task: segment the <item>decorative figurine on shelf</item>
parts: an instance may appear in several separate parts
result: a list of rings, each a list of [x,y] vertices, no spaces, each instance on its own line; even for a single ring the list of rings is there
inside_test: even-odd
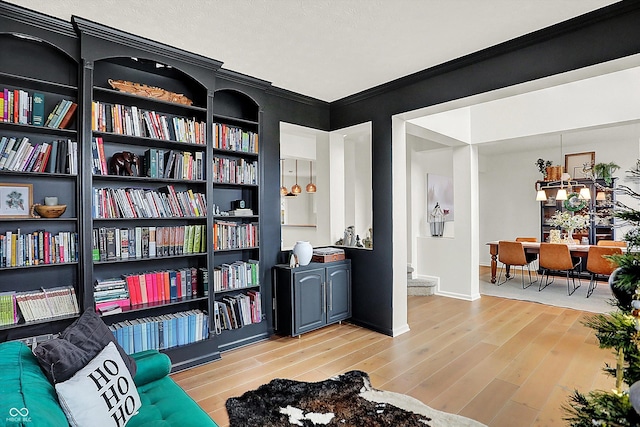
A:
[[[360,236],[358,235],[356,235],[355,246],[358,247],[362,248],[364,247],[360,239]]]
[[[372,228],[371,226],[368,230],[367,235],[363,241],[364,247],[367,248],[371,249],[373,245],[372,238]]]
[[[346,246],[354,246],[355,244],[355,226],[349,226],[345,229],[344,234],[344,238],[343,245]]]
[[[289,267],[291,268],[295,268],[299,266],[297,258],[295,254],[293,253],[291,253],[289,261]]]
[[[138,155],[128,151],[114,153],[109,162],[109,169],[111,174],[116,175],[120,175],[124,174],[130,176],[140,176],[141,168],[141,161]],[[131,166],[135,165],[135,173]]]
[[[433,210],[429,215],[429,219],[430,229],[431,235],[435,237],[443,237],[445,212],[441,208],[437,201]]]
[[[131,82],[130,81],[109,79],[108,82],[114,89],[139,96],[158,99],[166,101],[191,106],[193,101],[184,95],[169,91],[158,87],[150,86],[144,84]]]

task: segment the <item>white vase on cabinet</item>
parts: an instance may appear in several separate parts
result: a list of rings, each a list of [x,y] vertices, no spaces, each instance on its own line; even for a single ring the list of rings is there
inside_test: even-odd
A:
[[[313,251],[312,245],[307,241],[297,241],[293,249],[293,253],[296,255],[299,265],[302,266],[308,265],[310,262],[312,257]]]

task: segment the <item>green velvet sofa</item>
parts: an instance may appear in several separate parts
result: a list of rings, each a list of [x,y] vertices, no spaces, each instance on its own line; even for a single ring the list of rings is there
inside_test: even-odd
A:
[[[10,426],[41,427],[68,426],[66,417],[59,405],[55,389],[44,374],[29,347],[20,342],[5,342],[0,345],[0,425]],[[128,421],[127,427],[158,426],[191,426],[195,427],[218,426],[168,375],[172,365],[167,355],[154,350],[149,350],[132,355],[137,365],[137,371],[134,379],[142,404],[140,411]]]

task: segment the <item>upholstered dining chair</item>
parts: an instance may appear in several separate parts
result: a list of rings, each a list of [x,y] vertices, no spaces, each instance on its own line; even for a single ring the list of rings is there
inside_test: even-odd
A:
[[[597,242],[597,246],[620,247],[626,247],[628,242],[622,241],[606,240],[602,239],[604,240],[600,240]]]
[[[511,269],[511,274],[508,278],[505,271],[505,280],[501,282],[501,278],[506,266],[514,267],[519,265],[521,268],[521,280],[523,289],[526,289],[538,280],[536,271],[536,280],[532,281],[530,265],[525,253],[524,248],[521,242],[509,241],[498,241],[498,260],[503,264],[497,282],[497,287],[505,283],[511,278],[513,277],[513,269]],[[524,275],[524,267],[527,267],[529,278],[529,284],[525,286]]]
[[[565,244],[548,243],[540,242],[539,261],[540,267],[543,271],[543,278],[546,273],[546,279],[543,286],[543,280],[540,279],[539,292],[554,282],[555,278],[549,281],[549,271],[565,272],[566,276],[568,295],[572,295],[581,285],[580,277],[578,275],[578,286],[576,286],[575,279],[575,270],[581,263],[581,257],[576,260],[572,259],[568,246]],[[573,287],[572,289],[569,279],[571,274]]]
[[[527,253],[525,250],[525,256],[529,264],[530,264],[537,260],[538,258],[538,254],[534,253]],[[515,241],[518,242],[536,242],[539,240],[535,237],[516,237]]]
[[[600,245],[598,246],[590,246],[589,249],[587,259],[586,269],[590,274],[590,283],[586,295],[587,299],[593,292],[597,286],[597,275],[608,276],[617,268],[617,264],[611,260],[603,257],[609,255],[622,254],[622,249],[619,247]]]

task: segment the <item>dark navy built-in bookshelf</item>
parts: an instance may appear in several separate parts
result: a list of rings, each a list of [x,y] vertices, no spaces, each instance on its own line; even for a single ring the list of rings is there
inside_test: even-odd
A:
[[[0,1],[0,191],[17,191],[22,197],[16,207],[0,208],[0,341],[50,336],[62,330],[88,308],[96,309],[128,353],[156,348],[170,355],[175,371],[220,357],[220,351],[266,337],[263,291],[264,268],[261,259],[261,216],[260,107],[253,98],[237,88],[226,88],[216,81],[222,63],[75,17],[70,24]],[[170,91],[190,99],[191,103],[178,103],[114,90],[112,80],[126,81]],[[33,217],[31,207],[54,195],[66,208],[59,218]]]

